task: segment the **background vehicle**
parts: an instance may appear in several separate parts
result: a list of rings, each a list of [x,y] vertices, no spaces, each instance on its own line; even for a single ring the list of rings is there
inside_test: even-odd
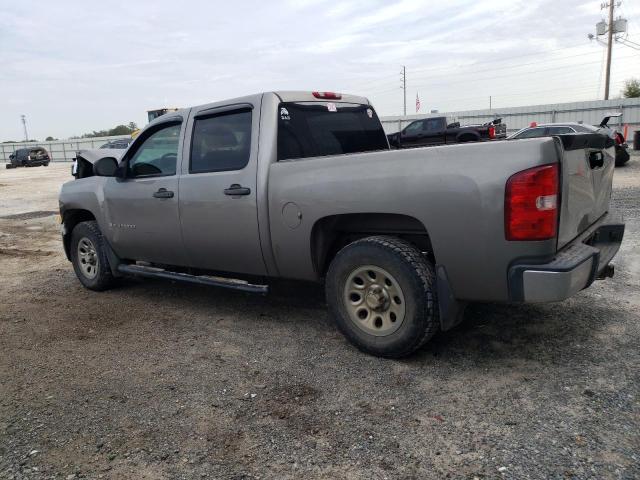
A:
[[[530,127],[523,128],[509,137],[510,140],[529,138],[536,138],[548,136],[577,133],[599,133],[609,136],[615,143],[615,166],[623,166],[630,158],[628,150],[628,145],[622,133],[613,128],[608,125],[610,118],[620,116],[620,114],[611,114],[604,117],[599,126],[571,122],[563,123],[556,123],[538,124],[534,122]]]
[[[480,125],[472,125],[460,126],[459,122],[451,122],[445,117],[432,117],[412,122],[401,131],[388,135],[389,142],[392,147],[403,148],[427,146],[431,145],[481,141],[506,138],[507,126],[499,119]]]
[[[100,145],[100,149],[126,149],[133,140],[132,138],[120,138],[122,139],[111,140],[101,146]]]
[[[174,108],[165,108],[150,110],[147,111],[148,118],[148,122],[150,122],[161,116],[166,114],[172,112],[178,111],[180,109],[172,107]]]
[[[59,197],[65,251],[81,283],[89,289],[104,290],[113,285],[116,276],[127,275],[169,279],[260,293],[269,291],[265,279],[281,277],[325,283],[328,305],[339,329],[361,350],[393,358],[407,355],[428,341],[439,329],[447,330],[459,322],[467,301],[542,302],[562,300],[589,286],[597,278],[613,274],[609,263],[619,248],[625,226],[608,211],[614,161],[607,137],[595,133],[512,142],[487,142],[418,149],[390,150],[381,123],[367,98],[324,92],[271,92],[185,109],[161,117],[149,124],[119,160],[108,156],[93,163],[93,176],[65,183]]]
[[[19,149],[9,156],[10,162],[6,164],[6,168],[41,166],[48,166],[50,162],[50,156],[46,149],[39,147],[27,148]]]

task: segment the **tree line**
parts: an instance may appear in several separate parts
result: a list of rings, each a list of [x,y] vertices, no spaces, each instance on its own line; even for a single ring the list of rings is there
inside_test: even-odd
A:
[[[69,137],[69,139],[80,139],[100,137],[123,135],[130,135],[139,128],[135,122],[130,122],[127,124],[118,125],[110,129],[89,132],[78,136],[78,135]],[[18,140],[20,141],[11,140],[0,142],[3,143],[12,143],[33,142],[37,142],[37,139],[31,139],[27,140]],[[47,136],[44,141],[56,141],[58,139],[51,136]]]

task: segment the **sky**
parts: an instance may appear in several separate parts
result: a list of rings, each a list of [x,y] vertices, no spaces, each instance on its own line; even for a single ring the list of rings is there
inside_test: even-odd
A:
[[[146,123],[146,110],[164,107],[187,107],[263,91],[278,90],[334,91],[368,96],[380,115],[400,115],[404,109],[400,73],[405,65],[407,80],[407,114],[415,114],[416,94],[420,99],[422,113],[488,108],[490,95],[493,108],[598,99],[603,98],[605,48],[586,37],[604,15],[599,1],[567,0],[453,1],[383,0],[181,1],[69,1],[6,0],[0,4],[0,140],[23,140],[21,114],[26,115],[29,137],[42,140],[48,136],[63,138],[134,121],[141,126]],[[611,90],[613,96],[619,95],[624,79],[640,76],[640,51],[616,43],[614,47]],[[616,12],[629,20],[629,39],[640,44],[640,0],[624,0]]]

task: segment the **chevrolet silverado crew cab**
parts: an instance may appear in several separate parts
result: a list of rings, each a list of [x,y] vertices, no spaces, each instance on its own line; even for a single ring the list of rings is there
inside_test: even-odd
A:
[[[149,123],[118,160],[107,155],[93,162],[91,175],[64,184],[59,197],[65,251],[82,285],[93,290],[106,290],[122,275],[161,278],[266,294],[270,279],[282,278],[324,282],[328,307],[340,330],[360,349],[379,356],[398,357],[412,353],[440,330],[448,330],[459,321],[467,302],[550,302],[566,299],[613,271],[609,263],[621,244],[624,226],[609,210],[614,160],[609,139],[601,134],[579,134],[509,142],[487,142],[391,151],[377,113],[366,98],[326,92],[270,92],[171,112]]]

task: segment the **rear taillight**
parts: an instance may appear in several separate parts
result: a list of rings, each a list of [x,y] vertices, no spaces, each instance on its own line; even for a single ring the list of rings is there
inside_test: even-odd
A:
[[[493,126],[489,126],[488,129],[488,135],[489,139],[495,139],[496,133],[495,127]]]
[[[543,240],[554,238],[557,234],[559,182],[559,169],[558,164],[537,167],[519,172],[509,178],[506,184],[505,195],[505,233],[506,239],[516,241]]]
[[[312,93],[314,97],[324,99],[331,99],[338,100],[342,98],[341,94],[332,92],[320,92],[314,91]]]

